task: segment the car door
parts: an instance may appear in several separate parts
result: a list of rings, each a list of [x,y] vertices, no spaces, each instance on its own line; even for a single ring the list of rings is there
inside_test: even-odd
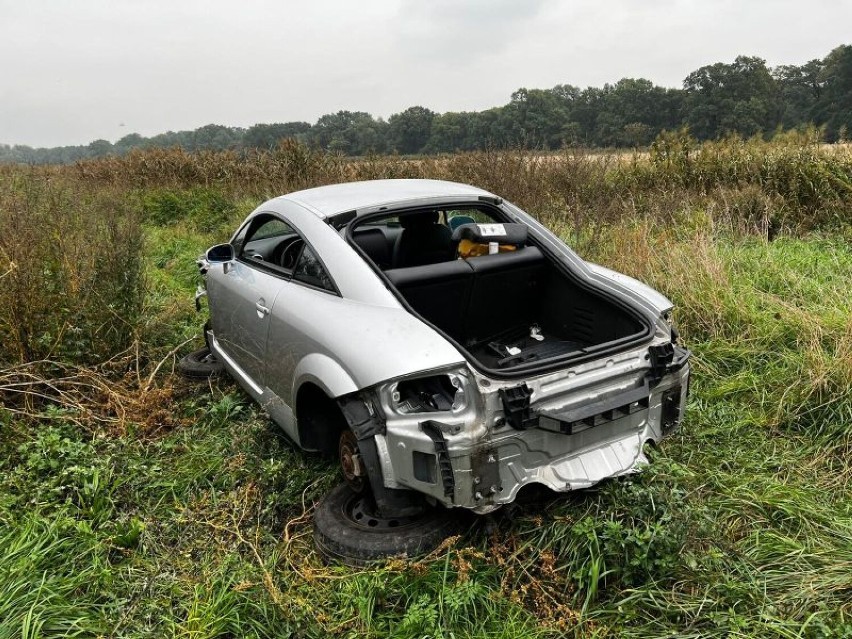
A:
[[[327,354],[322,337],[326,318],[346,313],[345,305],[325,266],[309,243],[303,242],[290,280],[282,286],[274,304],[268,340],[268,386],[288,406],[293,407],[292,387],[296,368],[305,356],[312,354]]]
[[[220,346],[240,368],[257,393],[261,393],[265,385],[266,351],[271,311],[282,286],[291,275],[300,239],[291,226],[275,215],[262,213],[253,218],[234,240],[236,259],[232,262],[220,265],[222,272],[208,278],[208,294],[210,303],[213,332]],[[282,266],[282,259],[290,262],[290,268]]]

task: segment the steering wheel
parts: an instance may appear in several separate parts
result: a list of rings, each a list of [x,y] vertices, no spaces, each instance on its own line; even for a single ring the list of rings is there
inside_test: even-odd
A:
[[[299,251],[304,243],[301,239],[297,239],[290,243],[282,252],[279,263],[281,267],[290,270],[294,269],[299,253]]]

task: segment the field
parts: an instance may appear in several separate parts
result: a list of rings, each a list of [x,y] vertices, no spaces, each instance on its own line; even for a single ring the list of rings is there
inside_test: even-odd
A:
[[[407,160],[391,156],[349,160],[286,142],[274,152],[249,154],[153,151],[59,167],[0,167],[0,637],[349,637],[852,637],[852,153],[794,135],[768,142],[733,139],[700,145],[680,133],[659,138],[648,154],[616,158],[571,150],[547,159],[522,152],[486,152]],[[476,184],[504,196],[540,218],[586,258],[645,280],[673,299],[683,340],[694,352],[694,377],[687,419],[679,432],[655,451],[645,473],[566,496],[532,493],[517,505],[478,521],[427,557],[359,570],[323,565],[312,550],[312,507],[338,479],[332,462],[296,451],[229,380],[193,385],[174,374],[175,359],[197,346],[204,317],[194,312],[195,258],[205,247],[224,240],[241,218],[269,196],[312,185],[383,177],[437,177]]]

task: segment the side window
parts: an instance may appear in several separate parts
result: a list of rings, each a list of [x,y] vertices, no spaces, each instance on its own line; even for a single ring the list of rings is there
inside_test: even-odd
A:
[[[494,217],[485,212],[475,209],[463,209],[459,210],[449,210],[445,211],[449,226],[453,229],[462,224],[471,223],[490,223],[494,222]]]
[[[283,257],[288,254],[295,258],[301,241],[298,235],[290,225],[278,218],[271,216],[259,216],[253,220],[238,247],[236,247],[238,258],[248,262],[252,262],[276,269],[282,268]],[[292,270],[292,262],[287,270]]]
[[[293,234],[294,230],[285,222],[277,218],[269,218],[257,227],[251,237],[249,241],[267,239],[275,237],[281,237]]]
[[[336,292],[333,284],[329,276],[321,263],[309,246],[305,244],[294,270],[293,279],[318,288],[332,292]]]

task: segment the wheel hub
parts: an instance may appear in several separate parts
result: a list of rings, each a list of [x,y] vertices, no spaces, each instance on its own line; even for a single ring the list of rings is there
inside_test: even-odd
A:
[[[372,500],[369,495],[354,495],[345,504],[343,508],[344,514],[355,526],[369,530],[398,529],[415,524],[424,518],[422,513],[414,516],[386,517],[379,515]]]
[[[363,491],[365,483],[364,478],[366,474],[364,470],[363,465],[355,436],[351,431],[345,431],[341,436],[339,443],[339,458],[341,467],[345,481],[354,491],[359,493]]]

